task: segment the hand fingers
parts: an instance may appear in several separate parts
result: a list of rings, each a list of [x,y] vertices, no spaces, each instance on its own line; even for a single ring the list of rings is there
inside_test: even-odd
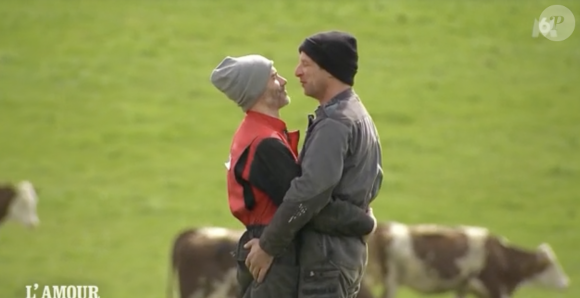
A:
[[[258,277],[256,279],[258,283],[261,283],[264,279],[267,272],[267,269],[265,268],[260,268],[259,272],[258,273]]]
[[[251,271],[250,269],[252,266],[252,264],[249,257],[247,257],[245,261],[245,264],[247,268]]]
[[[255,281],[260,282],[264,277],[262,273],[261,274],[262,269],[260,265],[255,262],[248,256],[248,257],[245,262],[248,269],[252,275]]]
[[[243,246],[246,249],[248,249],[254,246],[255,244],[255,243],[259,240],[254,238],[250,240]]]
[[[246,258],[245,263],[246,267],[251,271],[251,268],[253,268],[254,256],[253,252],[251,251],[250,251]]]
[[[246,260],[246,265],[249,271],[252,275],[254,278],[255,280],[256,276],[255,272],[256,270],[256,266],[253,266],[255,265],[250,262],[251,261]]]
[[[254,267],[255,267],[256,262],[256,258],[255,253],[252,248],[248,254],[245,261],[246,266],[250,269]]]
[[[252,274],[253,278],[257,281],[259,277],[260,272],[260,268],[257,266],[253,267],[250,271]]]

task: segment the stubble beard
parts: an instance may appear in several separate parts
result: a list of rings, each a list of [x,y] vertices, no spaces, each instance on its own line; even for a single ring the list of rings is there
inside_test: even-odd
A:
[[[284,90],[275,90],[277,91],[272,91],[271,94],[269,101],[269,105],[273,108],[280,109],[283,107],[287,106],[290,102],[290,97],[286,94],[285,94]]]
[[[304,93],[305,95],[314,99],[317,99],[319,89],[318,87],[320,86],[315,85],[311,84],[313,85],[304,85],[303,87]]]

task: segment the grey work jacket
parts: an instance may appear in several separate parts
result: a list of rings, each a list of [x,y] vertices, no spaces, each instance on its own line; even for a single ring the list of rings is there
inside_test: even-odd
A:
[[[317,108],[315,116],[309,115],[309,123],[303,147],[299,159],[302,170],[302,175],[294,179],[275,215],[260,237],[260,244],[263,250],[273,256],[281,254],[288,246],[300,231],[302,245],[300,261],[301,266],[329,261],[338,266],[348,268],[362,268],[366,263],[366,246],[359,237],[332,236],[313,231],[305,225],[328,203],[331,197],[349,202],[365,210],[376,197],[382,184],[382,154],[379,135],[373,121],[360,99],[351,88],[340,93],[328,103]]]

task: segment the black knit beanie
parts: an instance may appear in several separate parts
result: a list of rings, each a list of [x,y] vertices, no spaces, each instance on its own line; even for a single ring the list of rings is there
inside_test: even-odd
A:
[[[327,31],[315,34],[305,39],[299,47],[299,52],[303,52],[307,55],[321,67],[339,80],[351,86],[354,86],[354,78],[358,69],[358,64],[357,41],[355,37],[349,33],[338,31]]]

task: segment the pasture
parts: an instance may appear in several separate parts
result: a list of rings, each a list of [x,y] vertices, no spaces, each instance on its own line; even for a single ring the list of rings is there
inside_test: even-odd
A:
[[[40,228],[31,232],[13,224],[0,227],[0,297],[24,297],[27,283],[99,285],[101,298],[163,297],[166,284],[169,250],[174,235],[183,228],[199,225],[239,226],[227,209],[224,167],[231,137],[243,114],[209,83],[209,74],[225,55],[260,53],[273,59],[280,73],[288,79],[287,88],[293,102],[282,113],[290,128],[304,130],[307,114],[316,109],[316,101],[305,97],[293,73],[298,58],[297,47],[304,37],[321,30],[336,29],[348,30],[358,36],[360,61],[355,87],[376,121],[382,139],[386,177],[382,192],[373,206],[379,220],[483,225],[526,247],[534,247],[545,241],[552,245],[573,282],[569,291],[562,294],[530,289],[520,291],[515,297],[538,298],[575,298],[580,296],[580,49],[580,27],[565,41],[557,42],[531,37],[533,22],[548,5],[561,4],[571,9],[580,23],[580,2],[572,0],[552,1],[397,0],[243,1],[225,0],[205,1],[179,0],[22,1],[0,0],[0,180],[30,179],[38,187]],[[421,297],[403,289],[399,298]]]

